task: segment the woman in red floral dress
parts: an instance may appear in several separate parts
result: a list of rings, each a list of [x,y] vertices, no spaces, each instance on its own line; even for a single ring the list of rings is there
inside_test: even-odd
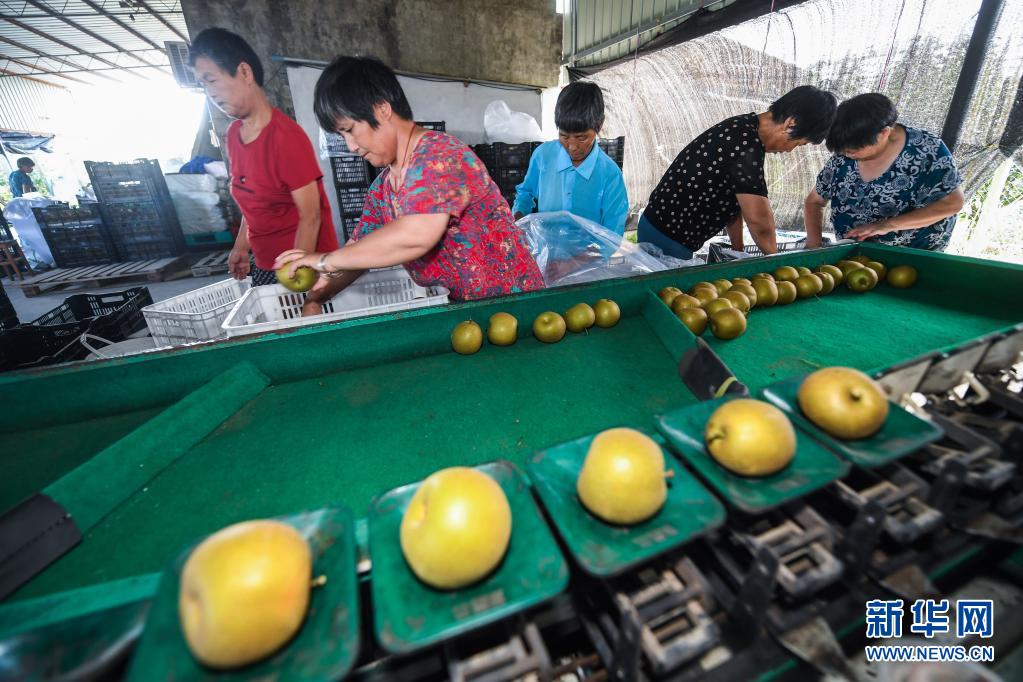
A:
[[[349,148],[375,166],[385,168],[369,189],[360,222],[348,244],[330,253],[308,253],[297,248],[280,254],[274,267],[308,265],[322,274],[309,296],[305,314],[318,313],[322,304],[368,269],[401,264],[421,287],[435,285],[449,288],[452,300],[471,300],[543,288],[544,282],[521,231],[516,228],[509,207],[480,160],[469,148],[452,136],[416,126],[406,98],[392,70],[372,58],[339,57],[323,73],[316,84],[313,107],[322,128],[342,134]]]

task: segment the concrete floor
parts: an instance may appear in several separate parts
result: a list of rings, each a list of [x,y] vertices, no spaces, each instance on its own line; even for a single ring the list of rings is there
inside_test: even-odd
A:
[[[22,323],[29,322],[60,305],[68,295],[80,293],[100,293],[120,291],[139,286],[147,286],[154,302],[160,301],[225,279],[229,276],[225,273],[207,277],[197,278],[190,276],[165,282],[125,281],[94,289],[73,288],[45,293],[34,297],[26,297],[21,288],[13,285],[6,279],[0,280]]]

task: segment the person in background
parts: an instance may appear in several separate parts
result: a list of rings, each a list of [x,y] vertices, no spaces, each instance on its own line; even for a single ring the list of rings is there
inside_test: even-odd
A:
[[[831,202],[831,220],[837,236],[890,245],[940,251],[947,247],[959,212],[964,204],[964,194],[960,186],[962,180],[951,153],[942,140],[932,133],[897,123],[898,113],[890,98],[878,93],[865,93],[839,104],[836,120],[827,137],[827,148],[835,154],[826,162],[804,204],[804,218],[808,236],[807,248],[820,245],[825,206]]]
[[[722,121],[701,134],[682,150],[669,167],[652,193],[638,225],[638,241],[652,243],[674,258],[688,259],[709,239],[725,228],[734,250],[743,250],[743,222],[748,227],[756,244],[764,254],[776,253],[776,223],[769,201],[764,169],[766,153],[784,153],[806,144],[819,144],[827,135],[835,116],[837,100],[832,94],[812,86],[798,86],[772,103],[767,112],[743,114]]]
[[[296,248],[310,251],[335,249],[338,245],[320,169],[310,139],[296,122],[270,104],[263,88],[263,68],[258,56],[243,38],[222,28],[210,28],[199,33],[190,46],[189,60],[198,81],[215,105],[235,120],[227,131],[227,149],[230,165],[232,195],[242,212],[243,220],[228,262],[230,273],[239,280],[251,274],[252,285],[269,285],[277,282],[273,267],[275,258],[283,251]]]
[[[349,242],[340,249],[315,252],[299,248],[282,252],[275,266],[310,266],[322,275],[307,296],[304,314],[315,314],[321,305],[358,278],[367,269],[401,265],[420,286],[444,286],[453,300],[471,300],[543,288],[544,282],[521,231],[516,228],[508,205],[478,157],[451,134],[423,129],[414,122],[411,107],[393,71],[377,59],[365,57],[338,57],[322,72],[314,90],[314,111],[322,129],[341,134],[350,150],[382,170],[367,192],[362,216]]]
[[[17,169],[13,171],[9,174],[8,181],[11,193],[13,198],[21,197],[25,194],[35,192],[36,188],[30,176],[34,169],[34,162],[28,157],[22,157],[16,160]]]
[[[513,212],[516,220],[532,212],[535,200],[540,212],[567,211],[597,223],[612,232],[623,235],[628,211],[628,200],[622,172],[615,162],[595,143],[604,121],[604,102],[601,89],[594,83],[580,81],[568,85],[560,92],[555,109],[555,122],[558,129],[558,139],[541,144],[533,153],[523,182],[517,186]]]

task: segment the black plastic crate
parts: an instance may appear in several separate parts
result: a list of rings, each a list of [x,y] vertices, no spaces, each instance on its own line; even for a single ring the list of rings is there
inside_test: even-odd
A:
[[[346,143],[341,135],[337,133],[323,131],[327,154],[330,156],[339,155],[348,155],[352,154]]]
[[[158,162],[152,159],[140,159],[129,163],[118,163],[86,161],[85,165],[98,200],[102,217],[119,259],[130,260],[171,257],[179,255],[185,251],[184,237],[163,175]]]
[[[152,159],[140,159],[133,162],[125,163],[100,162],[86,161],[85,165],[99,203],[107,203],[149,201],[160,201],[165,199],[169,201],[169,193],[158,162]]]
[[[0,213],[0,241],[9,241],[14,239],[11,227],[7,220],[3,216],[1,211]]]
[[[111,241],[120,260],[140,260],[173,257],[179,255],[184,249],[184,239],[178,228],[176,236],[173,230],[168,228],[166,212],[159,206],[150,201],[136,203],[118,203],[103,206],[104,222]]]
[[[127,336],[147,327],[141,309],[153,303],[148,287],[137,287],[126,291],[103,294],[79,294],[70,296],[59,306],[29,323],[0,332],[0,371],[25,367],[46,365],[82,359],[89,353],[78,339],[87,332],[114,342],[125,340]]]
[[[599,139],[598,144],[603,151],[621,168],[623,167],[624,156],[625,136],[620,136],[616,138]]]
[[[498,142],[491,145],[493,150],[493,169],[524,169],[528,167],[532,153],[538,144],[533,142],[525,142],[517,144],[507,144]]]
[[[12,304],[3,286],[0,284],[0,331],[18,326],[20,323],[17,313]]]
[[[355,217],[354,215],[346,216],[342,215],[341,220],[341,230],[342,244],[347,242],[353,235],[357,229],[361,218],[361,213]]]
[[[117,255],[102,224],[98,223],[92,225],[72,226],[51,228],[42,226],[41,231],[53,257],[55,265],[60,268],[70,268],[111,263],[117,261]]]
[[[97,204],[85,204],[76,209],[66,206],[52,206],[32,209],[36,220],[53,257],[57,267],[66,268],[103,264],[116,261],[117,256],[104,225]]]
[[[360,187],[340,188],[336,188],[339,201],[341,215],[345,217],[353,217],[357,218],[362,215],[368,187]]]
[[[41,228],[74,227],[90,226],[102,222],[102,218],[97,204],[83,204],[76,209],[66,205],[59,205],[36,208],[32,209],[37,222]]]
[[[344,155],[342,156],[331,156],[330,160],[335,186],[339,188],[348,187],[367,187],[371,182],[371,167],[362,157],[355,155]]]
[[[497,169],[490,171],[491,176],[497,184],[503,194],[510,193],[514,195],[517,185],[522,183],[526,174],[526,169]]]
[[[471,147],[472,150],[488,170],[496,167],[496,159],[493,145],[489,144],[478,144]]]

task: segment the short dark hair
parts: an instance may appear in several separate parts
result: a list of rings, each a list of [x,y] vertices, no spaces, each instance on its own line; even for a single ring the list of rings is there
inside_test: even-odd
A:
[[[25,166],[30,166],[34,167],[34,162],[31,158],[27,157],[21,157],[17,159],[16,164],[18,167]]]
[[[211,60],[233,77],[241,63],[247,63],[252,70],[254,79],[259,86],[263,86],[264,71],[261,61],[251,46],[239,35],[222,28],[213,27],[202,30],[191,43],[189,51],[189,63],[193,68],[198,58],[205,57]]]
[[[803,85],[791,90],[770,105],[769,110],[775,123],[780,123],[791,117],[795,119],[795,124],[789,134],[789,139],[806,139],[816,145],[824,140],[834,121],[837,103],[836,97],[831,93],[809,85]]]
[[[886,127],[894,125],[898,118],[898,112],[893,102],[881,93],[864,93],[844,101],[838,107],[835,120],[826,140],[827,148],[834,153],[856,150],[876,143],[879,133]]]
[[[604,101],[601,89],[596,83],[579,81],[567,85],[558,96],[554,115],[556,127],[561,131],[572,133],[578,133],[593,130],[599,132],[604,122]]]
[[[375,129],[379,124],[373,110],[374,105],[387,102],[395,114],[406,120],[413,120],[412,110],[395,73],[381,61],[372,57],[339,56],[322,73],[316,83],[314,93],[314,112],[322,129],[335,132],[338,117],[367,122]]]

